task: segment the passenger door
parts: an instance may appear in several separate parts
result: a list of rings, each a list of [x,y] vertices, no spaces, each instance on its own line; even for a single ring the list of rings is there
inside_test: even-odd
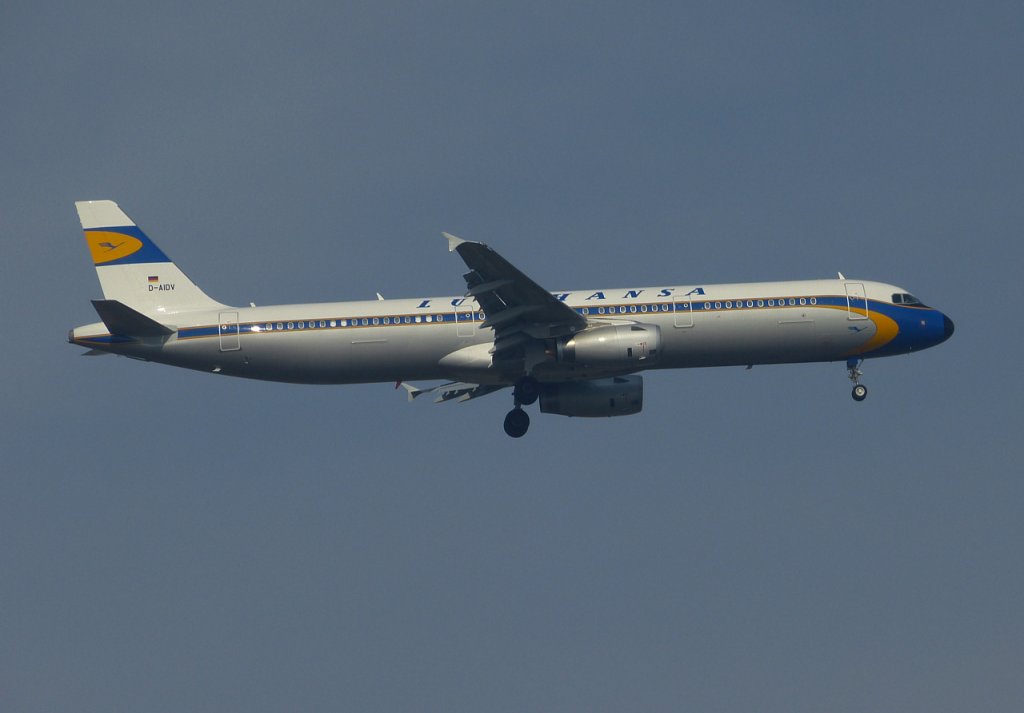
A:
[[[869,309],[864,286],[862,283],[850,282],[846,282],[845,287],[847,296],[848,310],[848,320],[865,320],[869,319]]]
[[[234,311],[228,312],[221,312],[219,316],[220,321],[218,326],[220,345],[220,351],[233,351],[240,350],[238,312]]]

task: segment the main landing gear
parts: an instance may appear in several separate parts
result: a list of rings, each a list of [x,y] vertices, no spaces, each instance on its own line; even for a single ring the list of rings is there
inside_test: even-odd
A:
[[[530,419],[528,414],[517,404],[506,416],[504,422],[504,429],[507,435],[513,438],[521,438],[527,431],[530,424]]]
[[[513,438],[519,438],[526,434],[530,424],[529,415],[522,409],[522,405],[531,405],[539,398],[540,386],[534,378],[527,376],[519,380],[514,387],[514,408],[506,416],[504,422],[504,429],[507,435]]]
[[[859,402],[864,400],[867,395],[867,388],[859,380],[863,373],[859,367],[863,363],[863,359],[853,358],[847,359],[847,366],[849,378],[853,383],[852,396],[854,400]]]

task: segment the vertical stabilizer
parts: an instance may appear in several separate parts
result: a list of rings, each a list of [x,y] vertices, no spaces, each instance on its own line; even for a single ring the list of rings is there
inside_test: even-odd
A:
[[[225,306],[209,297],[184,274],[138,227],[112,200],[76,201],[76,207],[104,296],[108,300],[116,300],[143,314],[160,315],[191,311],[214,310]]]

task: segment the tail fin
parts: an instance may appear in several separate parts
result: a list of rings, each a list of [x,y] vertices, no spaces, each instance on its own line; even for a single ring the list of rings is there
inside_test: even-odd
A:
[[[136,225],[112,200],[76,202],[76,207],[106,300],[115,300],[134,310],[148,315],[219,309],[224,306],[209,297],[184,274]]]

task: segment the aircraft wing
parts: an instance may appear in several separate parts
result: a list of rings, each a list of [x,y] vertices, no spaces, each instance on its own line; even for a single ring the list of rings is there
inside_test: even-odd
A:
[[[495,332],[494,357],[496,361],[521,357],[523,345],[529,341],[569,335],[582,331],[587,325],[587,320],[524,274],[490,247],[482,243],[465,241],[444,232],[450,251],[457,252],[471,270],[464,275],[469,290],[466,295],[476,298],[486,317],[480,328],[492,327]]]

